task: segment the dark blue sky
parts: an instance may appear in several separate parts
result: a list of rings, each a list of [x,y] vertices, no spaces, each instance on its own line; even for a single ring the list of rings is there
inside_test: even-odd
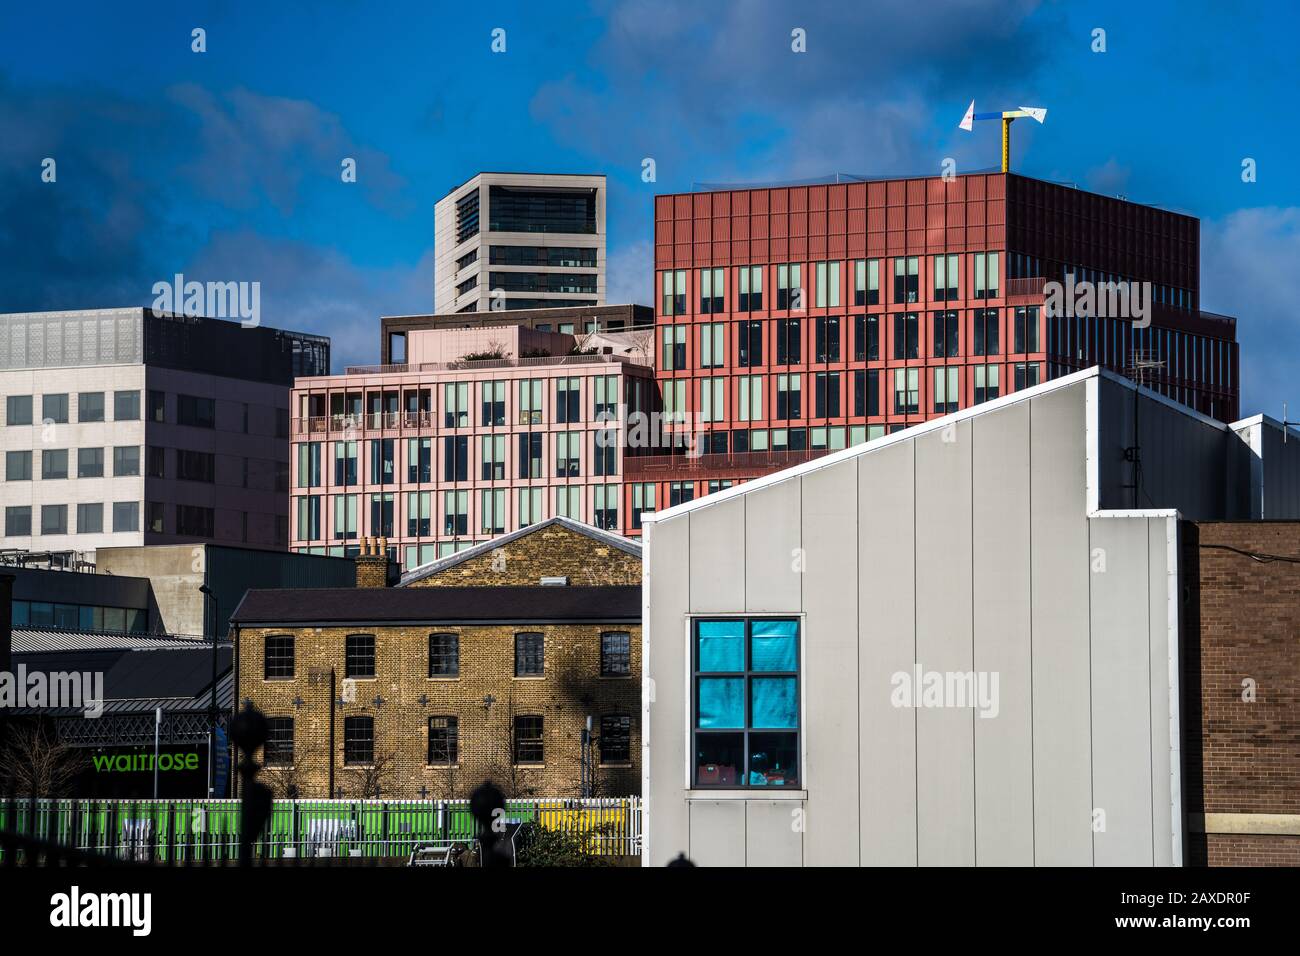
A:
[[[996,123],[966,135],[954,127],[971,98],[981,110],[1040,104],[1050,109],[1046,126],[1017,123],[1013,169],[1195,214],[1202,219],[1203,307],[1240,316],[1245,412],[1280,414],[1284,399],[1300,412],[1300,326],[1287,277],[1300,266],[1300,137],[1294,116],[1300,72],[1293,46],[1299,16],[1291,3],[1040,3],[1012,0],[893,0],[883,3],[663,0],[579,3],[171,3],[7,4],[0,11],[0,311],[148,304],[152,284],[180,271],[194,279],[261,281],[263,322],[329,334],[335,339],[335,365],[377,360],[377,315],[432,309],[432,204],[477,170],[600,171],[610,176],[610,301],[650,301],[651,196],[705,182],[751,182],[847,173],[935,173],[949,156],[961,171],[997,163]],[[358,160],[358,183],[340,182],[342,157]],[[207,30],[207,53],[191,52],[192,28]],[[807,53],[791,53],[790,32],[807,30]],[[45,157],[57,160],[57,183],[39,181]],[[640,181],[644,157],[656,160],[657,183]],[[491,30],[506,30],[506,53],[491,52]],[[1258,182],[1242,183],[1241,162],[1256,160]],[[1105,29],[1106,53],[1091,51],[1095,28]]]

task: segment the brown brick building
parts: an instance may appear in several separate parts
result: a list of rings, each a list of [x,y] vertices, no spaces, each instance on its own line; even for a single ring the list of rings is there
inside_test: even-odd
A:
[[[1184,559],[1187,572],[1183,718],[1190,856],[1192,865],[1300,865],[1300,522],[1290,521],[1184,523]]]
[[[637,543],[568,519],[555,518],[441,559],[407,574],[397,588],[383,587],[393,579],[382,542],[368,543],[357,560],[357,588],[249,592],[233,617],[239,701],[252,701],[272,722],[264,777],[278,791],[303,796],[463,797],[489,777],[511,796],[620,796],[640,793],[641,635],[640,547]]]

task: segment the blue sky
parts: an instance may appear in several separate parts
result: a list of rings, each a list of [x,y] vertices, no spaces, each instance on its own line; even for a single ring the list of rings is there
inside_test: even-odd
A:
[[[439,196],[480,169],[603,172],[610,176],[610,301],[650,301],[651,196],[701,183],[769,181],[829,174],[934,173],[947,156],[963,171],[997,163],[996,124],[966,135],[954,127],[971,98],[982,110],[1034,104],[1049,108],[1047,125],[1017,124],[1013,169],[1195,214],[1202,219],[1203,308],[1238,315],[1243,352],[1243,411],[1278,414],[1288,398],[1300,418],[1300,323],[1284,277],[1300,264],[1300,137],[1294,117],[1300,70],[1293,48],[1297,8],[1283,3],[1038,3],[1027,0],[937,0],[873,3],[686,0],[550,3],[83,3],[5,5],[0,11],[0,311],[148,304],[152,284],[181,270],[189,279],[260,280],[265,323],[329,334],[335,339],[335,365],[377,360],[377,315],[432,308],[432,209]],[[341,158],[357,159],[358,182],[340,182]],[[39,181],[44,157],[57,161],[57,182]],[[194,27],[206,29],[207,53],[190,50]],[[791,52],[790,32],[805,29],[807,53]],[[1242,159],[1257,161],[1257,182],[1242,183]],[[655,158],[657,182],[640,181],[645,157]],[[490,50],[494,28],[506,30],[506,52]],[[1105,30],[1105,53],[1091,50],[1096,28]]]

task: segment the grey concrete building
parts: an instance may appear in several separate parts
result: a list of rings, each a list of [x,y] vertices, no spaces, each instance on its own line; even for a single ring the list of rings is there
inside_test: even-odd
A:
[[[483,172],[454,188],[435,205],[435,313],[447,313],[604,305],[606,290],[606,176],[598,175]]]
[[[146,308],[116,309],[0,315],[0,441],[4,470],[0,488],[0,551],[79,552],[90,556],[99,547],[205,541],[283,549],[288,542],[289,390],[295,376],[329,372],[328,338],[233,322],[156,313]]]
[[[1182,865],[1187,859],[1180,745],[1179,645],[1182,618],[1179,519],[1294,518],[1300,514],[1300,435],[1262,416],[1227,426],[1094,367],[644,518],[644,865],[662,866],[682,851],[701,865]]]

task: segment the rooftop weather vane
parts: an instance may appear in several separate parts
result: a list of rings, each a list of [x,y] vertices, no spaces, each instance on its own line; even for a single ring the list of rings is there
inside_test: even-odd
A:
[[[1010,142],[1010,131],[1011,123],[1020,118],[1032,118],[1041,124],[1045,121],[1047,110],[1043,108],[1023,106],[1011,111],[974,113],[975,102],[972,100],[959,125],[960,130],[973,131],[973,121],[998,119],[1002,120],[1002,172],[1009,172]]]

